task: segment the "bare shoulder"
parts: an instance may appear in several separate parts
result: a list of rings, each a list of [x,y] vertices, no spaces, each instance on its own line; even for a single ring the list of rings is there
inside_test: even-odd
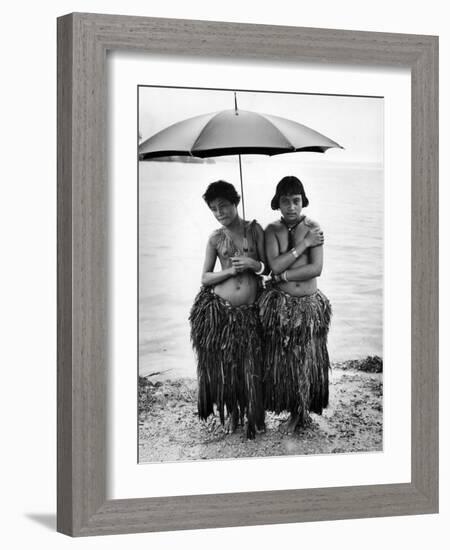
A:
[[[274,234],[279,232],[282,227],[282,226],[281,222],[277,220],[277,221],[271,223],[266,226],[265,232],[269,234]]]
[[[221,237],[222,233],[221,229],[215,229],[210,235],[208,241],[208,245],[209,245],[215,248],[217,245]]]
[[[308,217],[305,217],[304,222],[305,226],[309,228],[310,229],[320,229],[320,224],[316,221]]]
[[[251,222],[255,232],[258,237],[262,236],[264,233],[264,232],[261,225],[255,220],[254,220]]]

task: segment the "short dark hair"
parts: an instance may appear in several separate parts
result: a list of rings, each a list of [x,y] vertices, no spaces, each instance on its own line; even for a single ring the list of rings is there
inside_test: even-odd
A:
[[[297,177],[293,176],[286,176],[281,179],[277,185],[275,194],[271,201],[271,208],[275,210],[279,209],[279,200],[282,195],[293,195],[300,194],[302,197],[302,206],[306,208],[309,204],[309,201],[306,195],[303,184]]]
[[[203,196],[203,198],[208,205],[214,200],[218,198],[222,198],[227,200],[237,206],[240,201],[240,197],[235,188],[232,184],[227,182],[223,180],[219,180],[209,184]]]

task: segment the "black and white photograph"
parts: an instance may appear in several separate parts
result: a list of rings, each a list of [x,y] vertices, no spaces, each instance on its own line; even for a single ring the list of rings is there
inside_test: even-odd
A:
[[[383,98],[261,91],[138,86],[138,110],[139,386],[139,463],[339,453],[383,451],[383,249],[384,189],[383,166]]]
[[[162,2],[61,0],[54,3],[7,3],[4,11],[2,113],[3,353],[3,537],[5,548],[85,549],[222,550],[249,548],[272,550],[281,545],[353,550],[387,550],[395,539],[410,550],[446,547],[450,514],[449,469],[450,459],[450,403],[444,393],[450,382],[445,356],[450,286],[438,282],[450,278],[449,154],[450,30],[444,2],[402,4],[384,0],[371,5],[354,0],[313,2],[171,1]]]

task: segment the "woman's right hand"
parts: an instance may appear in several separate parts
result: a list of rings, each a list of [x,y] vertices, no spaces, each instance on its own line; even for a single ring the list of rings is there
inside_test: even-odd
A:
[[[324,237],[323,233],[320,228],[314,228],[310,230],[309,230],[305,238],[305,244],[309,247],[314,247],[323,245],[324,241]]]

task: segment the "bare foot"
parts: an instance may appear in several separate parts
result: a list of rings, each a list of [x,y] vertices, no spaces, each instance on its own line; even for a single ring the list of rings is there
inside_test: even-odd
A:
[[[306,414],[306,415],[301,423],[301,427],[300,425],[297,427],[308,428],[309,428],[313,426],[313,421],[312,417],[308,414]]]
[[[279,426],[279,430],[284,434],[292,434],[297,430],[301,428],[306,428],[312,425],[312,421],[311,417],[307,414],[302,415],[298,413],[291,413],[288,419]]]
[[[256,421],[256,433],[265,433],[266,429],[265,420],[265,413],[263,410],[258,416],[258,417]]]
[[[214,416],[210,416],[207,420],[206,423],[208,427],[208,431],[214,435],[215,435],[223,431],[224,427],[221,423],[219,418]]]
[[[238,425],[239,421],[239,414],[237,410],[234,410],[228,417],[225,422],[225,424],[224,428],[226,433],[234,433]]]
[[[247,439],[255,439],[256,433],[255,425],[248,422],[247,421],[246,430],[246,435]]]
[[[279,431],[284,434],[290,434],[294,433],[300,421],[300,414],[293,414],[291,413],[288,419],[279,426]]]
[[[266,428],[265,423],[262,423],[262,425],[257,425],[256,428],[256,433],[259,434],[264,433],[266,432]]]

